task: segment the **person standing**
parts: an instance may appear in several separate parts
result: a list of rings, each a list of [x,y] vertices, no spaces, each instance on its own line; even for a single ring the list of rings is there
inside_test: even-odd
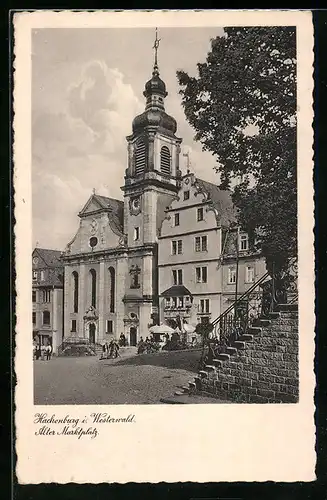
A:
[[[52,346],[50,343],[47,347],[47,353],[46,351],[47,356],[47,360],[50,360],[51,359],[52,351]]]

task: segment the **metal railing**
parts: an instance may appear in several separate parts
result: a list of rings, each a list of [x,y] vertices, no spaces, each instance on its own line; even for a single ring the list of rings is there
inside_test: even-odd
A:
[[[224,353],[226,348],[230,346],[242,336],[248,332],[249,328],[255,325],[259,318],[265,318],[272,312],[276,311],[280,304],[296,304],[298,299],[297,278],[297,260],[293,258],[290,262],[288,272],[283,276],[266,273],[258,280],[211,323],[213,327],[210,337],[203,341],[203,352],[201,357],[200,366],[203,366],[205,355],[205,348],[209,346],[209,351],[213,350],[215,354]]]

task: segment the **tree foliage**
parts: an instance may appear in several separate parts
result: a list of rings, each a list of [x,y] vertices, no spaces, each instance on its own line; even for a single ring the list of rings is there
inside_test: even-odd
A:
[[[255,242],[255,236],[261,238],[261,247],[269,269],[273,261],[277,268],[285,268],[288,259],[297,253],[296,119],[296,29],[289,27],[246,27],[242,28],[225,28],[224,35],[211,41],[211,50],[207,56],[206,62],[198,64],[198,77],[193,77],[182,71],[177,72],[186,119],[196,131],[195,139],[201,142],[204,150],[210,151],[217,159],[217,170],[220,174],[221,188],[228,188],[233,185],[233,201],[239,209],[239,222]]]

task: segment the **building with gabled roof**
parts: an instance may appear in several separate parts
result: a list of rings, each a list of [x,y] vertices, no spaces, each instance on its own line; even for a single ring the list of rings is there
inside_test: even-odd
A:
[[[63,337],[63,295],[64,267],[61,258],[62,252],[57,250],[45,249],[36,247],[32,254],[32,310],[33,338],[35,343],[41,346],[51,344],[55,355]]]

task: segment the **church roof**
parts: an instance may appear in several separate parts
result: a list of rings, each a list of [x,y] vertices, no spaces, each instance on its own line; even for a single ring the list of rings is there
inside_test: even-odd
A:
[[[222,190],[216,185],[210,182],[201,179],[196,176],[195,182],[198,187],[200,191],[206,192],[208,196],[208,200],[212,201],[213,205],[217,210],[219,214],[220,220],[221,225],[228,225],[236,220],[236,209],[233,203],[231,196],[231,192],[228,190]]]
[[[99,195],[94,193],[79,214],[87,213],[87,208],[94,200],[98,206],[100,210],[102,209],[108,211],[108,215],[111,225],[115,227],[112,228],[115,229],[120,233],[123,233],[124,227],[124,201],[120,200],[109,197]]]

